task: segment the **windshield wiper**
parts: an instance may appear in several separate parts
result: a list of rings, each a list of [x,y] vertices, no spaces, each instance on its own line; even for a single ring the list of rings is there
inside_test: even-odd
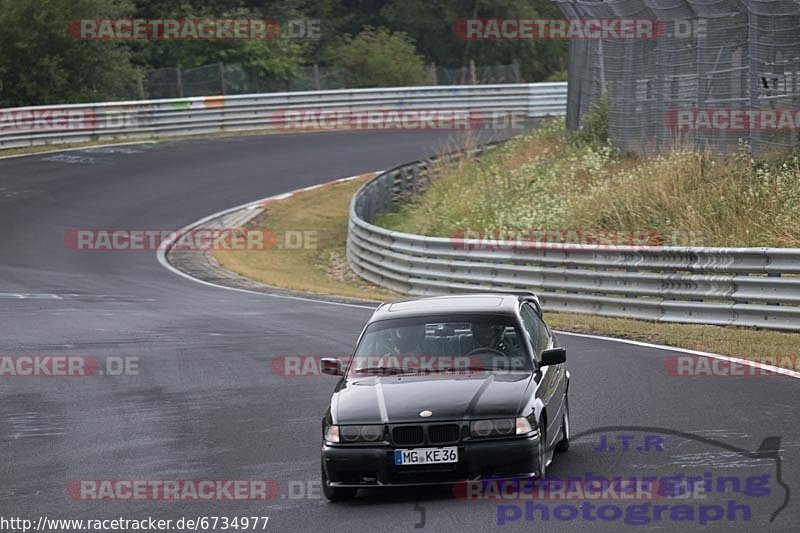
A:
[[[393,375],[398,374],[404,374],[409,373],[409,371],[400,367],[388,366],[372,366],[368,367],[355,368],[355,373],[372,373]]]

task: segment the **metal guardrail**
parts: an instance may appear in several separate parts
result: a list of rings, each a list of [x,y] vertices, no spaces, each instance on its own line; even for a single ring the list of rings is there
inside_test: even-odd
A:
[[[31,107],[0,109],[0,149],[93,141],[108,141],[257,130],[282,129],[285,125],[284,112],[294,110],[335,112],[344,118],[369,111],[417,110],[432,111],[454,111],[489,114],[517,114],[533,117],[564,114],[566,107],[566,83],[553,83],[453,86],[409,87],[277,93],[229,96],[197,97],[177,99]]]
[[[786,330],[800,330],[800,249],[657,247],[616,246],[612,249],[591,245],[539,244],[529,249],[509,245],[480,249],[474,240],[421,236],[391,231],[373,224],[377,214],[388,211],[420,190],[432,177],[433,161],[419,161],[386,171],[365,184],[354,196],[350,205],[347,256],[352,269],[366,280],[404,294],[423,295],[503,289],[533,290],[539,295],[546,310],[670,322],[757,327]]]

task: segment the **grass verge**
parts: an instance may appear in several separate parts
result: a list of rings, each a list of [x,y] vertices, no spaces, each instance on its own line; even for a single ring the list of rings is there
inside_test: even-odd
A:
[[[345,256],[348,205],[352,195],[366,178],[299,193],[287,199],[270,204],[263,213],[249,224],[251,228],[269,230],[279,236],[287,231],[316,231],[318,246],[299,250],[275,249],[267,251],[215,251],[215,257],[225,268],[265,284],[303,291],[376,300],[394,299],[402,296],[366,282],[350,271]],[[663,323],[575,314],[546,313],[548,321],[554,329],[623,338],[754,359],[781,356],[785,365],[796,365],[800,334],[740,328],[730,328]]]
[[[378,300],[385,300],[401,297],[395,293],[370,284],[353,273],[348,266],[345,253],[349,199],[368,177],[354,180],[328,185],[310,191],[300,192],[287,199],[272,203],[257,217],[248,224],[248,228],[264,230],[275,235],[276,245],[268,250],[227,251],[219,250],[214,252],[214,256],[222,266],[241,275],[265,284],[296,290],[315,293]],[[286,240],[297,242],[299,239],[287,236],[304,234],[300,248]]]
[[[583,140],[580,134],[570,137],[565,131],[562,119],[547,121],[541,129],[519,136],[475,162],[468,159],[439,169],[441,173],[425,192],[397,211],[379,216],[377,224],[402,232],[447,237],[470,229],[489,236],[504,231],[525,235],[557,235],[565,230],[599,229],[623,235],[646,230],[650,245],[745,247],[800,247],[800,158],[798,154],[767,155],[756,160],[744,148],[724,158],[677,148],[664,156],[645,159],[615,153],[607,143]]]
[[[784,332],[751,328],[727,327],[665,323],[577,314],[555,313],[546,313],[548,323],[555,329],[573,332],[609,336],[732,356],[772,364],[769,358],[780,357],[783,366],[800,372],[800,333]]]

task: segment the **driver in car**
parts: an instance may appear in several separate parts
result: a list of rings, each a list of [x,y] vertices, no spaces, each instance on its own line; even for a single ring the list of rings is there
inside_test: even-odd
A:
[[[488,323],[472,323],[472,333],[474,345],[472,352],[482,348],[506,354],[507,350],[504,339],[505,326]]]
[[[491,358],[483,362],[483,364],[495,369],[505,368],[512,368],[516,361],[511,361],[510,356],[517,354],[514,346],[507,343],[505,337],[506,326],[484,322],[482,323],[473,323],[472,328],[473,348],[469,353],[472,355],[480,355],[482,359],[485,357]]]

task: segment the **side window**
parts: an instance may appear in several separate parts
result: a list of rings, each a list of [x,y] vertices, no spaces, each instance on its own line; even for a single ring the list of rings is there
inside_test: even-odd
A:
[[[549,330],[544,322],[538,314],[535,317],[539,328],[540,334],[540,351],[546,350],[549,344],[550,334]]]
[[[540,352],[546,348],[548,343],[548,335],[546,327],[543,322],[529,304],[525,303],[521,309],[521,314],[524,326],[526,331],[530,337],[531,343],[535,353],[534,356],[538,362],[540,359]]]

